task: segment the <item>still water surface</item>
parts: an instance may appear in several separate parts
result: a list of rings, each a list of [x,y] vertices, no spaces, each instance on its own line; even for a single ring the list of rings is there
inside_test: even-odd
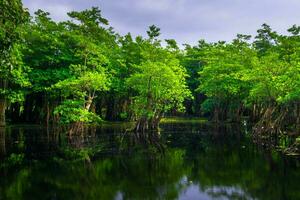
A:
[[[235,126],[217,127],[200,123],[186,123],[170,123],[162,124],[160,134],[146,140],[124,134],[124,128],[123,124],[106,126],[90,130],[81,136],[68,137],[60,131],[33,126],[20,126],[0,131],[0,200],[9,199],[15,200],[20,199],[60,199],[64,200],[91,199],[187,199],[195,200],[228,199],[295,200],[300,199],[300,159],[286,157],[274,152],[261,149],[254,145],[244,129]]]

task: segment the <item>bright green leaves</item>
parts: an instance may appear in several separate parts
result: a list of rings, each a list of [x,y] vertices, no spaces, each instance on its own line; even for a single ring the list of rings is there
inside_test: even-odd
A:
[[[291,63],[281,59],[279,54],[275,53],[270,53],[260,58],[260,62],[258,64],[248,76],[252,80],[253,84],[250,94],[250,98],[257,101],[262,102],[269,102],[286,103],[300,99],[299,93],[300,79],[300,70],[298,62],[293,62]]]
[[[213,44],[209,47],[205,47],[202,53],[205,64],[202,69],[199,73],[200,77],[200,84],[198,90],[205,94],[208,98],[203,105],[203,109],[210,111],[218,106],[230,106],[229,104],[235,105],[237,108],[244,101],[245,101],[248,94],[251,86],[249,81],[244,78],[246,71],[251,70],[253,66],[255,58],[255,52],[251,49],[247,43],[236,40],[231,44],[227,44],[221,43]],[[250,57],[253,60],[249,60]]]
[[[129,61],[133,61],[133,63],[129,63],[132,67],[130,76],[126,80],[126,84],[133,94],[133,104],[132,106],[134,114],[138,120],[145,119],[149,121],[149,123],[158,123],[162,115],[172,109],[176,109],[180,111],[184,110],[183,101],[188,98],[191,98],[191,94],[186,84],[186,77],[188,76],[186,71],[180,64],[180,62],[177,57],[178,49],[176,49],[177,45],[173,40],[168,40],[171,47],[163,48],[160,43],[160,42],[157,38],[160,34],[160,29],[155,26],[150,26],[147,32],[149,39],[145,40],[139,37],[137,37],[134,43],[131,36],[127,35],[124,39],[125,44],[130,48],[135,49],[135,58],[139,58],[137,61],[131,60],[133,54],[129,55]]]
[[[187,49],[195,57],[200,56],[202,67],[199,73],[199,86],[198,90],[206,95],[207,99],[202,105],[203,110],[213,112],[217,115],[222,115],[222,119],[227,119],[233,116],[233,112],[241,114],[241,108],[251,109],[251,107],[259,105],[261,109],[275,106],[282,107],[295,106],[300,99],[299,93],[300,79],[299,62],[300,48],[300,38],[297,34],[297,27],[293,27],[290,31],[294,34],[291,36],[285,36],[279,35],[275,32],[267,25],[263,25],[262,29],[258,30],[258,35],[252,45],[248,43],[249,36],[238,35],[238,37],[230,43],[225,43],[221,42],[212,44],[204,45]]]
[[[138,72],[134,74],[127,80],[127,84],[138,93],[134,98],[134,107],[135,113],[139,116],[147,115],[148,117],[152,117],[158,114],[160,115],[172,109],[176,109],[183,110],[183,101],[187,98],[191,97],[190,92],[187,88],[185,81],[186,76],[186,71],[179,65],[179,61],[175,59],[165,62],[145,62],[137,66]]]
[[[1,0],[0,3],[0,11],[1,9],[0,16],[0,51],[2,55],[3,51],[8,51],[14,43],[15,42],[20,39],[19,38],[19,31],[18,29],[20,25],[21,25],[28,20],[29,15],[27,11],[23,9],[23,6],[21,0]]]
[[[54,114],[60,116],[60,123],[65,124],[70,124],[79,122],[88,123],[97,123],[101,122],[101,118],[94,113],[87,111],[89,110],[84,109],[84,102],[82,101],[66,100],[60,105],[55,109]]]
[[[48,13],[40,10],[34,13],[36,15],[33,21],[26,26],[25,40],[27,45],[22,51],[24,55],[24,62],[32,69],[29,75],[32,86],[31,93],[40,93],[49,94],[49,88],[58,82],[70,77],[69,64],[77,64],[79,59],[75,55],[75,51],[76,41],[70,36],[70,32],[61,24],[59,24],[51,20]]]
[[[6,122],[5,115],[7,107],[7,103],[16,102],[20,102],[24,100],[24,93],[21,88],[29,85],[27,78],[27,73],[28,68],[23,64],[22,59],[22,55],[19,50],[21,45],[20,44],[22,28],[23,24],[28,20],[29,14],[23,7],[21,0],[1,0],[0,3],[0,105],[0,126],[4,126]]]
[[[19,102],[23,102],[24,100],[24,94],[25,96],[24,90],[25,88],[29,88],[31,85],[28,78],[28,73],[30,70],[30,68],[26,66],[23,62],[22,57],[22,55],[20,51],[21,46],[17,44],[15,44],[11,50],[9,58],[5,60],[0,71],[0,74],[6,83],[8,87],[0,87],[0,95],[4,95],[8,101],[12,103]]]
[[[24,101],[24,93],[21,87],[25,87],[29,85],[27,78],[27,73],[28,68],[23,65],[22,59],[22,55],[19,50],[21,45],[19,44],[21,37],[22,25],[28,20],[29,14],[23,7],[21,0],[1,0],[0,3],[0,100],[1,104],[0,109],[0,126],[5,125],[5,114],[7,106],[6,103],[15,102]]]
[[[90,71],[86,71],[79,76],[78,75],[64,80],[59,82],[52,87],[53,92],[58,89],[61,93],[59,94],[65,99],[61,105],[56,108],[54,114],[60,115],[60,122],[66,124],[78,122],[92,123],[93,122],[100,122],[100,118],[94,113],[90,110],[92,104],[94,100],[100,92],[108,91],[109,87],[109,80],[106,74],[104,73]],[[75,65],[71,67],[76,67]]]
[[[104,92],[108,91],[111,83],[111,75],[108,75],[111,60],[110,59],[111,48],[115,37],[109,30],[101,26],[108,24],[107,20],[101,17],[101,11],[97,8],[76,12],[69,13],[70,18],[77,21],[68,21],[57,23],[50,18],[49,13],[41,10],[35,11],[35,16],[30,23],[25,26],[24,33],[25,44],[22,50],[24,66],[30,66],[31,70],[28,74],[31,84],[28,94],[28,98],[38,96],[43,98],[45,103],[50,105],[51,111],[45,104],[40,107],[35,106],[32,109],[42,110],[50,116],[57,105],[57,103],[61,103],[55,113],[60,116],[64,123],[71,122],[75,122],[73,116],[71,121],[63,118],[68,116],[63,110],[71,109],[74,105],[69,102],[84,102],[74,107],[77,108],[69,113],[81,113],[83,121],[90,122],[90,119],[84,117],[90,112],[95,99]],[[17,70],[14,75],[19,76],[16,80],[22,83],[22,87],[28,86],[20,76],[20,74],[27,75]],[[54,115],[51,120],[55,121]]]
[[[0,74],[2,79],[0,83],[0,96],[8,97],[11,102],[23,101],[25,92],[28,96],[30,109],[37,113],[47,113],[48,119],[54,109],[56,115],[60,117],[62,123],[87,122],[95,121],[95,113],[101,115],[114,115],[114,119],[147,119],[155,118],[155,123],[159,122],[161,116],[167,112],[184,109],[184,105],[190,104],[189,114],[194,114],[200,109],[196,104],[202,103],[202,109],[211,113],[230,113],[231,117],[242,114],[243,109],[248,109],[257,104],[266,104],[289,105],[295,102],[299,102],[300,96],[300,44],[299,27],[295,26],[289,29],[290,35],[286,36],[277,34],[266,23],[259,30],[254,42],[250,44],[250,36],[240,34],[231,42],[207,43],[201,39],[195,47],[187,45],[184,51],[180,49],[174,39],[165,40],[166,46],[162,45],[160,39],[160,29],[152,24],[147,32],[148,38],[139,37],[134,38],[129,34],[122,36],[115,33],[112,28],[108,28],[108,21],[102,17],[100,9],[95,7],[78,12],[72,12],[68,13],[70,20],[58,23],[52,20],[47,12],[38,10],[30,22],[22,26],[22,31],[19,27],[28,17],[19,1],[15,0],[10,1],[4,0],[0,4],[3,11],[0,15],[0,47],[1,53]],[[197,101],[185,101],[192,97],[190,90]],[[40,99],[44,100],[39,105],[35,105]],[[24,42],[18,42],[22,35]]]
[[[71,78],[61,81],[54,85],[53,89],[60,89],[62,92],[62,96],[66,97],[73,96],[80,97],[84,97],[90,95],[94,95],[95,97],[95,93],[101,91],[107,91],[109,87],[109,81],[107,77],[104,73],[99,73],[87,72],[76,78],[75,77]]]
[[[69,77],[60,81],[52,86],[53,92],[58,94],[64,99],[62,105],[57,108],[55,112],[60,116],[63,123],[67,123],[82,122],[90,123],[91,119],[95,119],[96,114],[91,112],[92,105],[99,94],[103,94],[103,92],[108,91],[110,86],[110,78],[108,74],[108,67],[110,63],[107,53],[108,48],[105,44],[102,37],[98,37],[100,32],[105,34],[109,33],[99,25],[102,24],[107,24],[107,21],[101,17],[100,10],[96,8],[92,8],[91,10],[87,10],[80,12],[73,12],[69,13],[70,17],[79,21],[79,25],[78,23],[67,22],[67,26],[72,30],[66,35],[74,43],[73,49],[75,61],[68,66],[69,70]],[[74,107],[74,102],[83,102],[81,103]],[[69,110],[71,112],[64,112]]]

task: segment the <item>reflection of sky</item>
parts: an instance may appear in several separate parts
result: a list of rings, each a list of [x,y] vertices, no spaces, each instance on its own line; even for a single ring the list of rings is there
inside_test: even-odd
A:
[[[222,186],[214,186],[214,187],[206,189],[205,192],[211,196],[214,197],[216,197],[216,199],[243,199],[250,200],[255,199],[246,194],[245,192],[242,188],[238,187]]]
[[[189,186],[179,195],[179,199],[182,200],[199,200],[197,199],[202,200],[208,200],[212,198],[206,193],[204,193],[199,191],[199,187],[200,186],[196,185],[193,184]]]
[[[103,10],[103,14],[110,22],[115,29],[122,34],[130,32],[136,35],[145,35],[147,26],[155,24],[162,28],[162,38],[173,38],[181,43],[189,43],[194,44],[200,39],[205,39],[209,41],[230,40],[235,37],[237,33],[248,34],[255,34],[262,23],[268,23],[278,31],[283,32],[294,24],[299,24],[300,14],[299,10],[300,4],[300,0],[47,0],[23,0],[25,6],[29,8],[31,12],[40,8],[50,12],[55,20],[63,20],[67,18],[66,13],[72,10],[80,10],[88,8],[92,6],[98,6]]]
[[[222,186],[215,186],[207,188],[203,190],[199,189],[202,187],[198,184],[195,184],[191,182],[189,182],[187,177],[183,177],[181,181],[180,180],[180,184],[186,184],[187,187],[181,192],[178,199],[183,200],[209,200],[213,199],[220,200],[243,199],[248,200],[252,200],[254,199],[244,192],[242,188],[238,187]]]
[[[122,192],[119,191],[119,193],[118,191],[115,197],[114,200],[122,200],[124,198]]]
[[[239,187],[221,186],[217,186],[209,187],[203,190],[202,190],[200,185],[190,182],[186,176],[184,176],[178,183],[177,188],[179,192],[178,200],[230,200],[235,199],[254,200],[254,198],[253,198],[248,195]],[[156,189],[159,191],[160,197],[160,198],[164,198],[164,194],[168,191],[163,187],[165,186],[162,186]],[[122,191],[120,191],[116,193],[114,200],[123,200],[124,198]]]

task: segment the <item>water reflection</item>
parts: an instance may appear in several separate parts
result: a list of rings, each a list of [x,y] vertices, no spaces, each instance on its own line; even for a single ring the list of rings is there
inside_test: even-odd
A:
[[[253,146],[238,127],[211,127],[200,124],[166,124],[162,126],[161,134],[154,134],[153,137],[137,135],[124,135],[123,128],[111,126],[101,128],[83,135],[68,137],[53,130],[48,130],[37,128],[26,129],[26,128],[12,130],[5,137],[7,154],[18,153],[24,153],[27,162],[13,167],[2,168],[0,183],[0,199],[205,199],[282,199],[300,199],[300,163],[295,159],[289,159],[272,152],[264,152]],[[102,146],[100,151],[93,154],[91,163],[67,161],[63,159],[49,159],[65,156],[63,150],[70,149],[74,151],[85,149],[94,149],[98,146]],[[150,148],[157,149],[157,145],[166,147],[163,154]],[[146,147],[149,151],[140,151]],[[1,135],[1,140],[5,139]]]

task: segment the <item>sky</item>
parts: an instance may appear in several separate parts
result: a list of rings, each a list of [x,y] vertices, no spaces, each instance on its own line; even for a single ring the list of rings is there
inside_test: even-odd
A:
[[[140,35],[145,36],[147,30],[150,25],[154,24],[161,28],[161,39],[174,39],[180,44],[187,44],[195,45],[200,39],[204,39],[210,42],[225,41],[231,41],[237,34],[237,33],[255,35],[258,28],[264,23],[268,24],[279,33],[283,33],[294,24],[300,25],[300,0],[23,0],[24,7],[27,7],[31,13],[40,8],[41,9],[50,12],[53,19],[59,21],[68,19],[66,12],[75,10],[78,11],[97,6],[102,10],[103,17],[109,20],[110,26],[114,27],[115,31],[123,35],[130,32],[135,36]]]

